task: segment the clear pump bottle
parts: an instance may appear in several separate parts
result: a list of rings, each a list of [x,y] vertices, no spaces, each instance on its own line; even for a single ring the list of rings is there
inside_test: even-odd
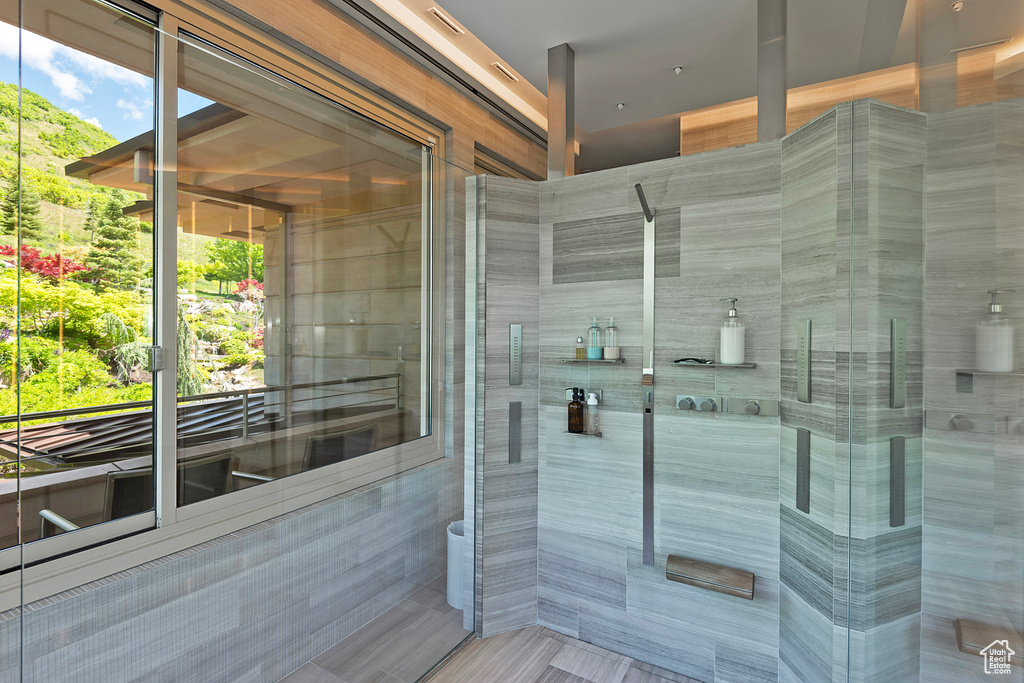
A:
[[[604,359],[617,360],[620,356],[620,352],[619,343],[617,337],[618,331],[614,324],[614,319],[610,317],[608,326],[605,330],[604,349]]]
[[[599,434],[600,426],[598,420],[598,402],[596,394],[592,392],[588,392],[586,419],[586,433],[594,435]]]
[[[1014,291],[1015,290],[988,290],[991,297],[987,312],[976,324],[976,353],[975,366],[977,370],[988,372],[1011,372],[1015,370],[1014,326],[1010,317],[1002,311],[1002,305],[996,301],[997,295]]]
[[[587,339],[587,359],[592,360],[598,360],[602,359],[603,348],[601,338],[601,331],[597,323],[597,318],[594,316],[591,328],[588,330]]]
[[[719,363],[733,365],[745,363],[745,327],[736,310],[737,298],[726,298],[720,300],[730,302],[730,308],[721,328],[721,337]]]

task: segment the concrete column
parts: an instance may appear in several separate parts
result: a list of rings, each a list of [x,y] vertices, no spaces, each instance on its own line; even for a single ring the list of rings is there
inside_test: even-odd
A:
[[[575,166],[575,107],[574,50],[566,43],[548,49],[548,86],[547,90],[548,106],[547,110],[548,126],[548,179],[555,179],[573,175]]]
[[[787,28],[787,0],[757,0],[758,22],[757,83],[758,127],[758,141],[779,139],[786,134],[787,78],[786,32]]]

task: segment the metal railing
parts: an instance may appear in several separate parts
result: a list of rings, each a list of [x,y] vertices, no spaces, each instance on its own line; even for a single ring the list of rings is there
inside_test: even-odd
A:
[[[262,424],[270,424],[265,415],[254,424],[252,418],[251,402],[257,397],[264,399],[269,394],[283,392],[286,398],[280,404],[293,414],[315,413],[316,408],[296,409],[296,405],[335,400],[350,396],[369,396],[368,400],[348,404],[338,407],[347,408],[393,403],[396,409],[401,407],[401,373],[384,374],[287,385],[267,385],[259,387],[178,397],[178,423],[189,418],[187,403],[197,407],[207,402],[236,398],[241,399],[240,437],[248,439],[252,427]],[[153,400],[148,400],[21,414],[22,430],[44,425],[25,425],[25,423],[56,418],[68,418],[107,413],[111,416],[123,415],[142,408],[141,412],[152,412]],[[340,386],[388,381],[394,380],[393,385],[364,388],[352,391],[335,391],[296,399],[291,395],[297,391],[329,390]],[[239,427],[218,425],[214,428],[189,432],[187,436],[191,441],[216,434],[235,433]],[[110,445],[92,449],[85,448],[75,452],[78,458],[110,451]],[[53,454],[21,457],[18,462],[23,463],[54,458]],[[18,415],[0,416],[0,424],[18,421]],[[137,444],[120,442],[119,447]],[[92,465],[99,464],[94,461],[85,464]],[[142,446],[144,439],[136,443]]]

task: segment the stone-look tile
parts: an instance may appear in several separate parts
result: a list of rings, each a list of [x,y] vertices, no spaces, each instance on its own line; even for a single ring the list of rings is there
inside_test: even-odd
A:
[[[770,576],[755,576],[754,599],[747,600],[666,579],[666,554],[656,553],[654,566],[643,565],[641,547],[630,547],[628,551],[626,604],[628,612],[637,616],[651,615],[670,620],[679,620],[681,615],[686,615],[685,627],[715,641],[716,649],[730,645],[756,653],[771,652],[774,657],[778,647],[778,581]],[[736,639],[742,632],[742,643]]]
[[[540,588],[550,591],[560,591],[565,594],[624,610],[626,605],[626,551],[624,546],[588,538],[567,532],[541,527],[539,531],[539,559],[538,580]],[[580,635],[582,640],[591,640]]]
[[[779,521],[775,513],[779,503],[733,495],[659,486],[655,486],[655,550],[667,554],[679,554],[701,560],[753,572],[758,575],[776,578],[778,569],[776,539],[779,532]]]
[[[549,665],[575,675],[581,679],[593,683],[620,683],[630,667],[630,663],[619,658],[615,659],[607,658],[599,654],[582,649],[566,643],[551,661]]]
[[[776,649],[760,650],[752,646],[744,639],[734,638],[726,641],[716,641],[715,654],[715,683],[769,683],[779,679],[779,660]]]
[[[643,258],[644,218],[642,212],[636,213],[553,223],[553,251],[552,282],[558,284],[637,279],[643,279]]]
[[[908,527],[867,539],[852,539],[842,536],[835,536],[835,606],[834,619],[837,624],[845,625],[857,631],[867,631],[919,612],[921,607],[921,527]],[[852,601],[848,615],[846,601],[848,568],[853,571],[850,586]]]
[[[962,652],[957,648],[953,619],[923,611],[921,615],[921,635],[920,680],[938,683],[980,683],[993,680],[993,676],[984,673],[984,663],[982,657]],[[1008,680],[1021,680],[1018,668]]]
[[[658,456],[655,461],[655,481],[657,487],[690,489],[689,495],[704,493],[719,493],[775,502],[779,499],[779,425],[754,422],[724,424],[725,420],[692,420],[690,414],[678,412],[672,416],[655,420],[654,437]],[[674,495],[667,489],[662,495]]]
[[[559,668],[549,665],[536,680],[535,683],[588,683],[588,679],[571,673]]]
[[[130,681],[173,680],[277,681],[396,604],[444,569],[443,527],[452,516],[452,500],[438,492],[445,490],[452,475],[449,463],[429,467],[266,522],[33,605],[25,617],[26,680],[79,680]],[[310,596],[325,596],[334,585],[346,585],[351,595],[311,603]],[[6,620],[0,628],[19,625],[17,620]],[[224,657],[225,648],[231,648],[232,657]]]
[[[621,652],[626,655],[702,681],[714,680],[714,641],[701,635],[697,629],[690,630],[674,621],[668,621],[647,615],[641,616],[630,614],[604,604],[582,601],[580,608],[580,639]],[[680,643],[686,643],[685,647],[680,648]]]
[[[801,681],[830,681],[833,675],[833,625],[831,617],[826,617],[783,584],[780,591],[780,681],[792,680]]]
[[[805,604],[812,607],[831,622],[833,617],[833,581],[834,535],[799,512],[794,511],[785,506],[781,506],[780,551],[780,574],[783,585],[794,593]]]
[[[919,679],[921,662],[921,614],[915,613],[903,618],[865,631],[849,631],[850,682],[871,683],[878,681],[902,681],[925,680]],[[845,641],[847,630],[837,627],[841,642]]]
[[[540,328],[538,323],[540,266],[539,257],[539,184],[490,176],[477,182],[474,206],[474,253],[477,263],[477,312],[478,348],[474,351],[478,382],[483,381],[483,395],[477,395],[476,416],[484,423],[476,429],[476,455],[474,483],[478,507],[473,511],[480,525],[472,529],[477,542],[476,606],[481,612],[475,628],[484,636],[520,628],[537,621],[536,557],[537,549],[538,372]],[[509,324],[523,324],[522,385],[508,385]],[[522,402],[521,462],[509,464],[509,401]]]
[[[578,637],[579,629],[579,598],[567,594],[557,589],[550,589],[543,585],[538,585],[538,623],[541,625],[572,637]]]
[[[540,494],[538,506],[538,522],[541,527],[568,532],[604,541],[616,541],[624,545],[640,537],[637,521],[642,517],[642,417],[599,408],[599,418],[604,435],[600,438],[566,433],[567,409],[559,407],[545,407],[546,427],[546,449],[540,465]]]
[[[540,218],[542,223],[554,223],[587,218],[622,214],[641,210],[634,187],[635,181],[630,182],[628,168],[617,168],[540,183]]]

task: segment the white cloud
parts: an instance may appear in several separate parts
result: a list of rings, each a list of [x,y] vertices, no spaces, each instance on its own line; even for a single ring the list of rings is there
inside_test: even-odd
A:
[[[116,104],[118,108],[123,110],[124,114],[124,118],[136,121],[142,121],[145,117],[145,113],[139,103],[125,100],[126,99],[119,99]]]
[[[111,80],[126,87],[144,87],[150,82],[147,77],[94,56],[83,53],[29,31],[20,31],[21,57],[25,65],[44,74],[63,97],[75,101],[84,101],[86,96],[93,92],[92,84],[100,80]],[[0,55],[17,61],[19,46],[19,29],[13,25],[0,22]]]
[[[90,123],[100,128],[103,128],[102,124],[96,117],[92,117],[86,118],[84,114],[79,110],[75,108],[71,108],[67,111],[71,114],[88,123]]]

